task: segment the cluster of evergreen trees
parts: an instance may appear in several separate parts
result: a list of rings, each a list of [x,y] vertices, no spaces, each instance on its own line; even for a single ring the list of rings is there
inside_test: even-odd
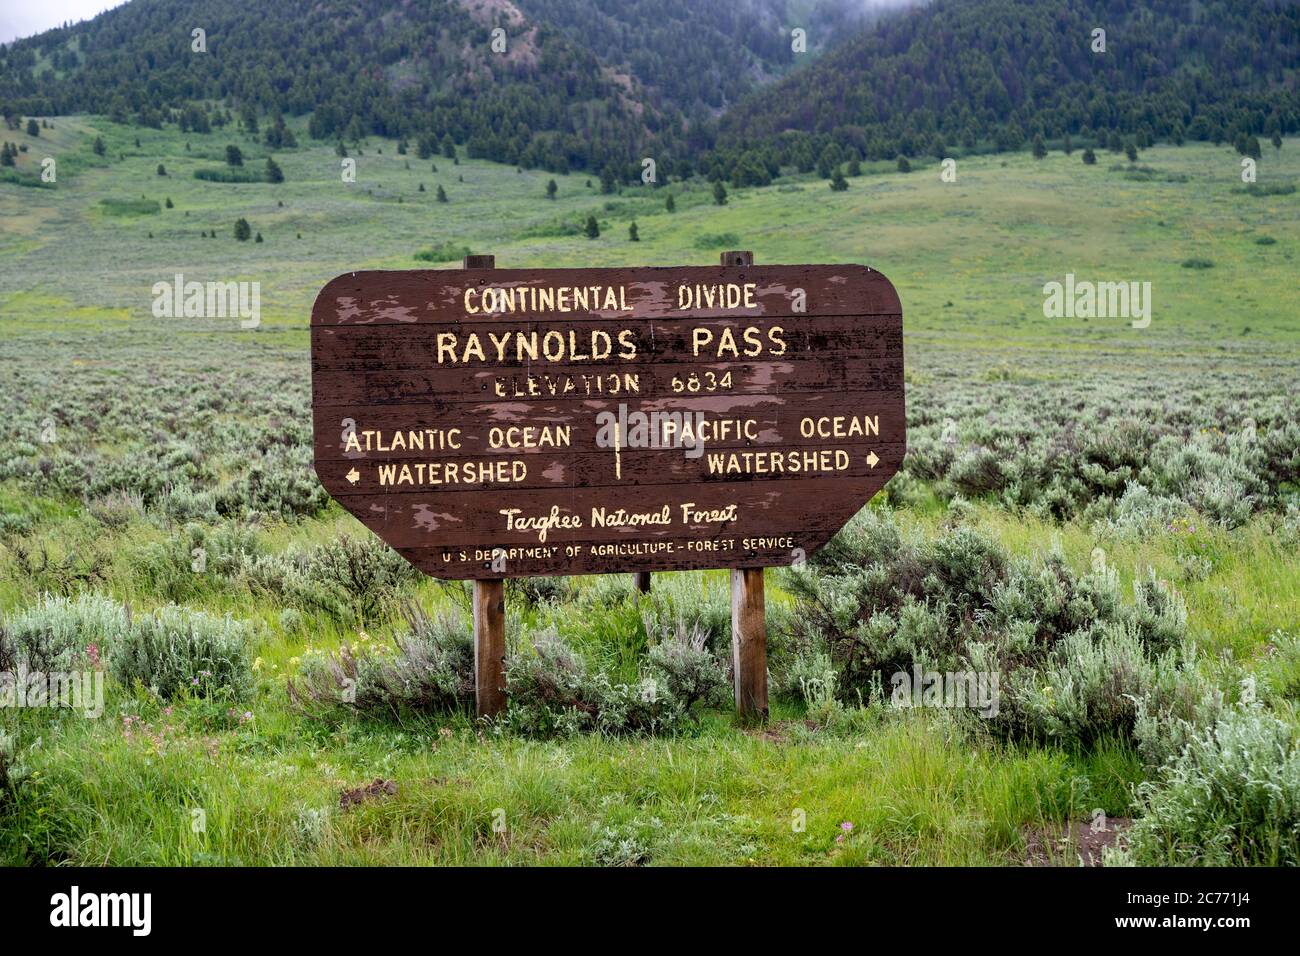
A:
[[[424,159],[455,156],[458,145],[471,156],[562,173],[579,168],[599,175],[604,192],[640,177],[642,156],[655,157],[661,183],[695,173],[739,187],[769,184],[785,167],[832,176],[863,161],[1021,148],[1050,140],[1113,148],[1116,137],[1142,148],[1157,140],[1227,142],[1248,155],[1259,139],[1300,131],[1300,3],[1276,0],[938,0],[859,30],[860,5],[827,0],[516,0],[528,20],[521,26],[502,10],[442,0],[413,5],[389,0],[153,0],[127,4],[91,21],[0,47],[0,112],[13,124],[23,116],[91,112],[153,128],[172,123],[185,132],[207,133],[237,124],[277,150],[297,145],[284,117],[307,115],[312,138],[354,144],[371,135],[394,136]],[[799,70],[788,30],[792,15],[806,21],[810,52],[839,34],[850,38]],[[492,27],[506,27],[506,53],[491,50]],[[193,50],[193,28],[206,30],[206,53]],[[757,90],[762,78],[787,76]]]
[[[491,51],[491,23],[478,21],[457,2],[410,4],[379,0],[155,0],[129,3],[91,21],[54,30],[0,48],[0,112],[39,116],[91,112],[154,127],[170,122],[200,133],[230,122],[228,112],[204,104],[233,103],[247,115],[310,115],[310,134],[316,138],[354,142],[370,135],[451,138],[474,155],[514,164],[555,169],[623,167],[649,152],[647,143],[673,140],[676,129],[612,78],[597,57],[544,24],[534,30],[507,30],[507,54]],[[268,131],[268,146],[287,146],[282,120]],[[204,28],[206,52],[194,51],[191,31]]]
[[[871,6],[854,0],[671,0],[518,0],[517,5],[531,18],[553,25],[574,43],[593,52],[605,65],[636,80],[637,90],[669,124],[680,123],[688,153],[707,141],[714,117],[753,90],[848,37],[891,10],[919,0],[879,0]],[[796,26],[803,30],[803,53],[795,53],[792,32]]]
[[[1241,137],[1290,133],[1300,129],[1300,96],[1294,80],[1300,65],[1300,5],[1282,0],[1053,0],[937,0],[928,7],[886,20],[802,70],[756,93],[721,118],[716,147],[706,161],[708,174],[742,184],[759,182],[779,164],[791,163],[804,171],[815,168],[828,150],[867,159],[948,155],[957,150],[1019,150],[1036,137],[1060,140],[1068,136],[1103,144],[1120,135],[1142,147],[1156,140],[1180,143],[1187,138],[1236,144]]]

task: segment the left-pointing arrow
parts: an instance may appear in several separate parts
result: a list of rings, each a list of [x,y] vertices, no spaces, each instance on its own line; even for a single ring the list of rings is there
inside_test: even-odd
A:
[[[345,476],[350,483],[354,484],[359,480],[360,476],[359,472],[354,467]]]

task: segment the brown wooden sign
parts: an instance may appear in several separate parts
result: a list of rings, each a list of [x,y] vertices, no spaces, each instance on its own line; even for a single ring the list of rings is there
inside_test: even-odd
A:
[[[515,270],[484,269],[356,272],[335,278],[318,294],[311,321],[315,468],[326,489],[351,513],[419,568],[435,577],[489,579],[536,575],[789,565],[821,547],[897,471],[905,451],[902,319],[898,295],[883,274],[859,265],[746,266]]]

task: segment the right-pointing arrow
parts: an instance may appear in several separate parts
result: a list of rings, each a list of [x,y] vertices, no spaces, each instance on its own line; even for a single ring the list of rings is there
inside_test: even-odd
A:
[[[870,452],[866,458],[869,467],[874,468],[880,459],[877,456],[874,452]]]

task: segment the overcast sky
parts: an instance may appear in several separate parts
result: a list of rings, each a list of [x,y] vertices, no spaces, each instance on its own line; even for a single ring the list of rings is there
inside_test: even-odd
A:
[[[75,22],[91,18],[104,10],[120,5],[125,0],[0,0],[0,44],[14,39],[29,36],[60,25],[68,21]]]

